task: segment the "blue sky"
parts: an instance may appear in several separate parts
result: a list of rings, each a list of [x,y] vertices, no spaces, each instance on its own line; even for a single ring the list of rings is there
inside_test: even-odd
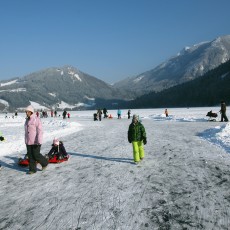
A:
[[[108,83],[112,83],[141,73],[150,70],[177,53],[184,47],[193,45],[205,41],[210,41],[219,36],[230,34],[229,16],[230,0],[35,0],[0,0],[0,80],[23,76],[49,67],[60,67],[66,65],[71,65],[82,71],[98,78]]]

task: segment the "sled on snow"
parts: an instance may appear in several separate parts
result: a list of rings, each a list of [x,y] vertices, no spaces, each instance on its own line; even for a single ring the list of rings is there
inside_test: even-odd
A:
[[[68,155],[59,159],[57,155],[55,155],[48,159],[49,164],[50,163],[61,163],[65,161],[68,161],[69,157],[69,153]],[[20,166],[24,166],[25,167],[29,165],[29,159],[27,158],[19,158],[18,163]],[[46,157],[48,158],[48,156]]]
[[[209,118],[208,122],[209,121],[216,121],[216,119],[218,115],[217,113],[213,113],[212,110],[208,112],[206,116],[210,117]]]

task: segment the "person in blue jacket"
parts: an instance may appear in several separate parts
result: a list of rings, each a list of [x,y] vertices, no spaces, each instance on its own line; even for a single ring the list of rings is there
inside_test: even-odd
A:
[[[117,112],[118,118],[119,119],[121,119],[121,110],[119,108]]]

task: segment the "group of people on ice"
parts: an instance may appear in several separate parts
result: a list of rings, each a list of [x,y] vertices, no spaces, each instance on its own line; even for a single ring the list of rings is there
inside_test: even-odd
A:
[[[64,110],[62,114],[64,120],[65,118],[66,120],[66,117],[70,118],[70,113],[65,110]]]
[[[55,138],[52,145],[47,157],[43,156],[40,152],[41,147],[43,140],[42,133],[42,124],[40,118],[34,113],[34,108],[30,105],[25,110],[26,114],[25,129],[25,141],[27,152],[26,156],[28,157],[29,166],[29,170],[28,174],[33,174],[37,172],[37,162],[41,164],[43,170],[45,170],[49,162],[49,159],[51,159],[55,156],[58,160],[59,159],[67,158],[68,155],[65,149],[63,142]],[[140,121],[138,115],[134,114],[132,118],[132,121],[128,129],[128,142],[132,143],[134,164],[137,164],[144,159],[145,155],[143,145],[147,145],[147,138],[145,129],[144,125]],[[224,101],[221,101],[221,107],[220,111],[221,115],[221,121],[228,121],[226,114],[226,105]],[[121,117],[121,110],[117,110],[118,119],[122,118]],[[104,118],[107,118],[107,110],[103,109]],[[99,114],[101,120],[102,111],[98,109],[97,115]],[[130,119],[132,111],[128,110],[128,119]],[[0,141],[4,141],[6,139],[0,134]],[[165,110],[165,115],[168,116],[168,112],[169,111]]]
[[[62,142],[55,138],[52,145],[47,157],[43,156],[40,152],[41,146],[43,141],[42,130],[42,124],[40,118],[36,116],[34,112],[34,108],[30,105],[25,110],[26,114],[25,129],[25,141],[29,166],[28,174],[33,174],[37,172],[37,163],[40,163],[42,167],[42,170],[45,170],[48,164],[50,159],[55,156],[59,159],[64,158],[68,155]],[[133,115],[132,123],[129,125],[128,134],[128,139],[129,143],[132,143],[133,149],[133,157],[136,164],[142,160],[143,160],[145,155],[143,145],[147,143],[147,139],[145,129],[142,123],[139,122],[139,118],[137,115]]]
[[[110,119],[114,117],[110,114],[108,116],[108,112],[106,108],[105,107],[102,111],[102,109],[98,109],[96,113],[93,114],[94,121],[99,121],[97,120],[101,121],[102,117],[102,114],[104,115],[103,117],[106,118],[110,118]],[[121,119],[122,112],[121,109],[118,109],[117,112],[117,118],[120,119]],[[129,109],[127,113],[128,117],[129,120],[131,117],[131,110]]]

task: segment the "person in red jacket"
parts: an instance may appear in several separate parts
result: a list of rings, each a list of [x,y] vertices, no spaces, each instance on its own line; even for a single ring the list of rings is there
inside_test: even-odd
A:
[[[29,160],[29,170],[28,174],[32,174],[37,172],[37,168],[36,163],[37,162],[41,164],[43,170],[47,167],[48,163],[47,159],[40,153],[43,135],[42,124],[39,117],[38,118],[34,112],[34,108],[31,105],[26,108],[25,113],[26,111],[26,119],[24,127],[25,127],[25,142],[27,150],[27,152]]]

